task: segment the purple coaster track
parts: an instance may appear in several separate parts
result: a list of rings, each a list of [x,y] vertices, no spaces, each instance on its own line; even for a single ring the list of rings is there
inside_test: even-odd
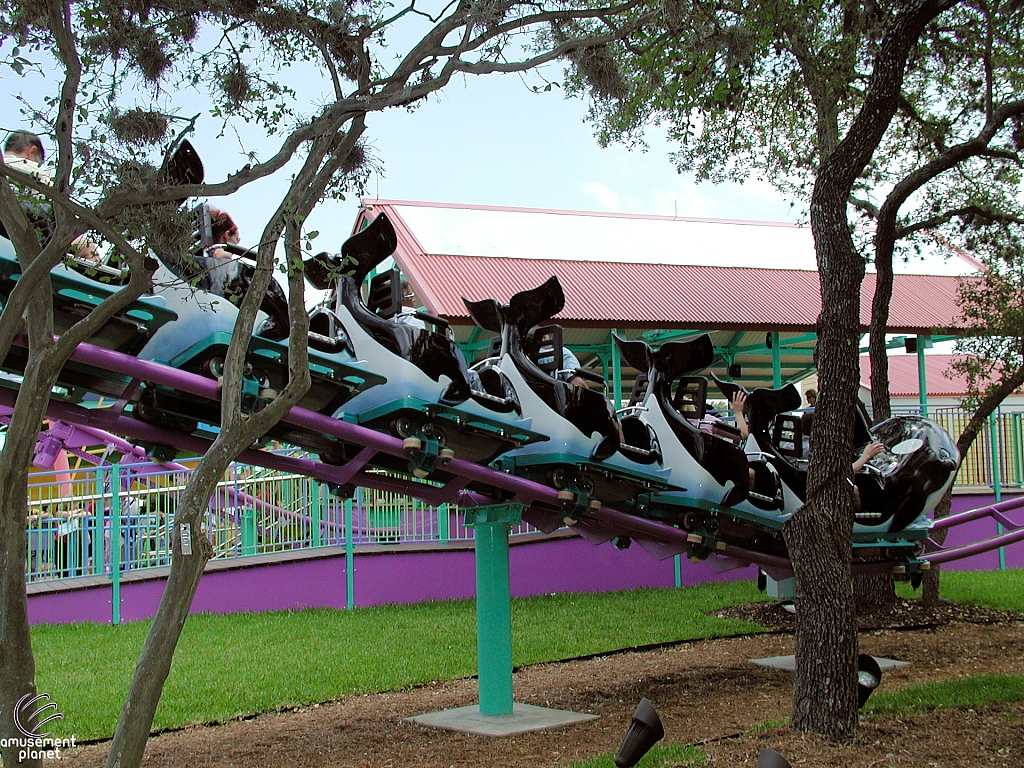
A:
[[[367,466],[377,452],[406,457],[401,439],[296,406],[283,418],[285,422],[364,447],[355,457],[341,467],[247,448],[236,459],[244,463],[308,476],[323,482],[368,487],[417,498],[433,506],[449,502],[465,508],[495,503],[504,499],[465,490],[471,482],[511,495],[513,501],[530,505],[523,519],[548,533],[561,526],[560,503],[555,489],[455,457],[445,465],[445,471],[455,476],[441,486],[366,472]],[[46,415],[68,423],[112,432],[132,439],[168,445],[180,450],[203,454],[211,441],[122,415],[129,396],[145,380],[213,401],[220,400],[215,380],[83,342],[70,359],[132,379],[121,398],[111,408],[91,409],[52,400]],[[597,545],[619,536],[629,536],[659,560],[687,552],[689,544],[685,530],[602,506],[574,526],[575,533]],[[706,561],[717,572],[753,563],[778,580],[793,575],[790,560],[727,544]],[[928,544],[929,561],[944,562],[997,548],[1024,538],[1024,530],[1015,525],[1011,533],[946,552],[931,540]],[[1024,505],[1024,500],[976,510],[939,521],[942,528],[968,520],[965,516],[997,515]],[[854,575],[890,571],[892,561],[853,562]],[[13,406],[17,393],[0,387],[0,405]],[[24,347],[24,335],[15,341]]]
[[[1024,496],[948,516],[933,523],[932,532],[945,530],[980,519],[989,518],[1003,526],[1006,533],[958,547],[945,548],[929,536],[924,551],[924,556],[929,562],[940,564],[969,557],[1024,540],[1024,522],[1016,522],[1007,517],[1007,513],[1024,510]]]

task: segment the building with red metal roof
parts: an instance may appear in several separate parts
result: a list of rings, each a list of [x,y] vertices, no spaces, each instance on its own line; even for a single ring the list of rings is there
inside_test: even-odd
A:
[[[966,376],[952,369],[952,364],[959,356],[951,354],[929,354],[924,356],[925,374],[927,385],[926,394],[929,406],[958,405],[969,390]],[[919,361],[917,355],[894,355],[889,357],[890,398],[893,407],[916,406],[920,401]],[[861,355],[860,362],[861,399],[870,402],[870,383],[871,365],[868,355]],[[1024,404],[1024,388],[1003,401],[1006,406]]]
[[[610,337],[611,330],[627,338],[644,338],[654,344],[710,332],[716,349],[715,372],[752,388],[799,380],[812,373],[815,326],[820,309],[820,289],[810,228],[796,224],[509,208],[386,200],[365,200],[355,228],[384,211],[399,235],[394,259],[428,312],[448,319],[460,343],[471,353],[485,350],[490,335],[473,325],[462,299],[495,298],[505,302],[518,291],[537,286],[556,274],[566,295],[565,309],[554,318],[564,329],[564,341],[588,367],[613,373],[618,363]],[[978,265],[963,254],[936,246],[926,260],[897,265],[889,328],[893,334],[924,335],[951,333],[960,324],[957,292],[961,276],[975,271]],[[861,297],[861,323],[867,331],[875,275],[867,274]]]

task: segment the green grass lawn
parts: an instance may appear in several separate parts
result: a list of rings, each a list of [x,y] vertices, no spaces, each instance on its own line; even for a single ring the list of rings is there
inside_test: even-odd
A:
[[[980,675],[941,683],[929,683],[880,693],[867,701],[864,711],[870,715],[908,716],[956,706],[978,708],[997,703],[1024,700],[1024,675]]]
[[[322,609],[293,612],[192,616],[186,624],[154,723],[156,730],[226,720],[237,716],[331,700],[347,694],[403,689],[435,680],[465,677],[476,673],[475,603],[469,600],[339,611]],[[714,617],[714,610],[763,598],[750,581],[675,589],[652,589],[602,594],[561,594],[513,600],[513,653],[516,666],[563,659],[638,646],[759,631],[758,625]],[[53,735],[93,739],[111,736],[150,622],[137,622],[114,627],[98,624],[38,625],[32,629],[38,688],[56,702],[65,719],[54,722]],[[1024,611],[1024,571],[943,574],[943,595],[948,599]]]
[[[154,723],[156,730],[223,720],[241,715],[331,700],[347,694],[402,689],[435,680],[470,676],[476,673],[475,602],[467,600],[339,611],[324,609],[289,612],[194,615],[187,621]],[[513,600],[513,662],[518,666],[644,645],[759,631],[758,625],[705,615],[713,609],[762,599],[750,581],[678,589],[651,589],[605,594],[561,594]],[[99,624],[39,625],[32,629],[39,691],[48,693],[65,717],[51,730],[54,736],[75,734],[80,740],[112,736],[149,621],[113,627]]]
[[[943,571],[941,575],[941,598],[954,602],[969,603],[995,609],[1010,610],[1024,613],[1024,568],[1002,571]],[[899,584],[898,593],[904,597],[912,597],[920,593],[913,593],[907,584]]]

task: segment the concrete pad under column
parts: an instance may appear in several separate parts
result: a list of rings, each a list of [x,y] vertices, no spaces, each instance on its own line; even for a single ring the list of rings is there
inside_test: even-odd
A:
[[[535,706],[521,703],[514,703],[512,713],[503,715],[487,715],[481,714],[479,705],[461,707],[405,718],[405,722],[430,727],[489,737],[507,737],[530,732],[553,729],[597,719],[597,715],[584,714]]]
[[[791,672],[795,671],[795,656],[793,655],[750,659],[751,663],[770,668]],[[881,670],[899,668],[907,666],[911,663],[902,661],[877,657],[873,657],[878,664]]]

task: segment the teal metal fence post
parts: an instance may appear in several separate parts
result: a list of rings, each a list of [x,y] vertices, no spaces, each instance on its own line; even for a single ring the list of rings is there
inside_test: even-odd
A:
[[[1024,486],[1024,455],[1022,455],[1022,448],[1024,448],[1024,436],[1022,436],[1022,421],[1020,412],[1012,415],[1012,434],[1014,439],[1015,455],[1016,483],[1018,487]]]
[[[110,467],[111,492],[111,517],[110,540],[112,596],[111,600],[112,612],[112,625],[119,625],[121,604],[120,591],[121,551],[121,538],[120,525],[121,519],[120,466],[117,462]]]
[[[1001,502],[1001,473],[999,429],[1001,422],[994,411],[989,417],[990,445],[991,458],[992,484],[995,503]],[[1001,546],[998,550],[999,570],[1006,570],[1005,548]],[[997,523],[997,534],[1001,535],[1005,532],[1002,523]]]
[[[448,504],[444,503],[437,507],[438,539],[440,543],[448,543],[451,537],[450,530],[450,521],[449,516],[450,512]]]
[[[465,511],[466,525],[474,528],[475,549],[478,653],[479,707],[481,715],[498,716],[513,714],[512,672],[511,606],[508,539],[511,525],[520,523],[525,504],[500,504]]]
[[[931,337],[928,335],[919,335],[917,338],[917,354],[919,386],[919,401],[922,415],[928,417],[926,362],[925,349],[931,346]]]
[[[92,571],[94,575],[103,575],[106,558],[104,539],[105,485],[105,477],[106,467],[96,466],[95,494],[96,498],[93,519],[94,531],[94,544]]]
[[[346,574],[346,609],[354,609],[354,540],[353,507],[352,499],[346,499],[344,503],[344,511]]]
[[[673,557],[674,565],[674,583],[676,588],[680,588],[682,586],[681,571],[681,555],[678,554]]]
[[[241,541],[242,555],[252,555],[256,553],[256,514],[255,509],[250,506],[243,510],[241,518]]]
[[[322,500],[320,484],[317,480],[310,480],[310,547],[320,547],[322,544]]]

